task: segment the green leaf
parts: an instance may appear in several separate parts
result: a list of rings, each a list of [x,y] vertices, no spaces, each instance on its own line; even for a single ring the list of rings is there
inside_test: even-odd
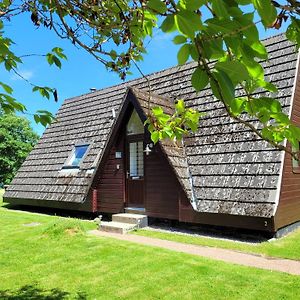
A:
[[[197,92],[205,88],[209,82],[209,78],[206,72],[200,68],[198,67],[193,73],[191,80],[192,85],[195,89]]]
[[[39,90],[41,95],[44,97],[47,97],[45,98],[50,99],[50,95],[46,88],[40,88]]]
[[[43,110],[39,110],[34,114],[34,118],[36,122],[36,123],[40,123],[45,127],[49,124],[55,119],[51,112],[50,112]]]
[[[66,55],[63,53],[63,49],[58,47],[56,47],[52,49],[52,53],[53,52],[59,57],[63,59],[67,59]]]
[[[34,86],[32,90],[34,92],[38,91],[41,95],[42,96],[48,98],[46,99],[50,99],[50,95],[49,92],[53,92],[51,88],[47,87]]]
[[[46,56],[47,61],[49,65],[52,65],[54,63],[53,60],[54,55],[50,53],[49,52]]]
[[[175,24],[174,15],[168,15],[164,20],[161,25],[160,27],[163,32],[172,32],[175,28]]]
[[[214,30],[216,34],[220,32],[226,34],[232,34],[233,31],[240,29],[241,26],[240,23],[234,20],[228,19],[223,19],[211,18],[213,19],[208,19],[204,22],[208,24],[210,30]]]
[[[233,18],[239,17],[243,15],[243,11],[239,8],[235,2],[231,1],[229,1],[227,8],[228,14],[233,17],[235,17]]]
[[[2,82],[0,82],[0,86],[2,86],[2,87],[5,91],[6,92],[9,94],[12,94],[13,90],[11,87],[6,84],[5,84]]]
[[[227,61],[225,62],[218,62],[215,66],[216,69],[222,71],[228,75],[234,85],[248,79],[249,78],[249,74],[246,67],[241,63],[238,61]]]
[[[58,68],[61,68],[61,63],[58,57],[51,53],[48,53],[46,56],[47,62],[48,62],[50,66],[51,65],[55,64]]]
[[[266,27],[272,27],[272,26],[275,21],[277,17],[277,13],[276,9],[272,3],[272,1],[270,0],[252,0],[253,4],[256,9],[262,20],[263,25]]]
[[[297,149],[299,148],[300,134],[300,128],[292,124],[289,127],[290,137],[289,135],[289,140],[292,144],[294,148],[295,147]]]
[[[12,61],[10,60],[5,60],[4,64],[5,68],[7,71],[11,71],[11,70],[13,67]]]
[[[281,105],[279,101],[273,98],[265,97],[261,97],[257,99],[259,101],[257,105],[260,108],[258,109],[264,108],[268,109],[270,112],[277,113],[282,111],[282,109]]]
[[[160,114],[156,115],[157,122],[162,126],[166,126],[164,125],[170,120],[170,116],[166,114],[162,113],[164,114]]]
[[[277,87],[273,84],[269,82],[267,82],[263,80],[258,80],[257,82],[258,86],[262,87],[271,92],[275,93],[279,92],[278,91]]]
[[[157,106],[158,107],[154,107],[153,106],[152,111],[154,115],[155,116],[159,116],[163,114],[164,114],[163,109],[162,108]]]
[[[40,121],[39,115],[34,114],[36,115],[33,116],[36,123],[38,124]]]
[[[249,113],[249,114],[257,117],[262,123],[266,123],[272,118],[279,121],[281,120],[285,122],[286,120],[282,115],[282,109],[281,105],[279,101],[273,98],[267,97],[262,97],[258,98],[252,98],[251,101],[246,103],[245,106],[245,111]]]
[[[216,39],[218,40],[204,41],[203,44],[203,53],[205,57],[206,58],[210,60],[213,59],[219,59],[223,57],[224,57],[225,53],[224,49],[224,45],[222,39]]]
[[[242,97],[238,98],[236,98],[231,101],[229,107],[230,105],[231,112],[236,116],[242,113],[244,108],[244,104],[246,103],[247,99]]]
[[[173,42],[175,44],[181,44],[186,43],[187,39],[185,36],[181,35],[178,35],[174,37]]]
[[[286,31],[286,35],[287,39],[288,39],[297,45],[297,48],[299,48],[300,42],[300,21],[294,17],[292,15],[291,19],[291,23],[288,27]]]
[[[190,55],[190,49],[188,44],[184,44],[180,49],[177,54],[178,65],[179,64],[181,65],[186,63]]]
[[[1,39],[0,37],[0,50],[2,55],[5,54],[11,53],[10,52],[9,47],[9,43],[6,43],[8,42],[4,39]]]
[[[208,1],[204,0],[187,0],[185,1],[186,3],[186,8],[187,10],[194,11],[198,9],[202,6]]]
[[[151,134],[151,139],[155,145],[158,141],[159,139],[159,131],[153,131]]]
[[[212,0],[212,9],[216,16],[222,19],[223,18],[229,18],[229,16],[228,11],[227,11],[225,2],[222,0]]]
[[[165,126],[163,129],[162,133],[162,137],[165,138],[172,138],[173,132],[173,131],[169,126]]]
[[[255,52],[256,56],[262,59],[266,59],[268,58],[268,54],[266,49],[264,45],[259,41],[247,41],[247,40],[245,41],[251,49]]]
[[[186,112],[185,116],[186,122],[185,126],[190,128],[193,132],[197,131],[199,122],[200,114],[199,112],[192,109],[190,109]]]
[[[61,63],[59,59],[55,56],[53,56],[53,61],[55,65],[59,68],[61,68]]]
[[[176,104],[175,105],[176,112],[179,114],[182,114],[185,110],[185,104],[183,100],[178,100]]]
[[[217,84],[215,81],[211,79],[210,82],[213,93],[215,97],[229,105],[230,105],[230,102],[234,99],[235,95],[235,89],[233,84],[227,74],[222,71],[214,71],[213,73],[215,80],[216,78]]]
[[[247,5],[252,3],[252,0],[236,0],[234,1],[241,5]]]
[[[114,61],[117,57],[117,52],[115,50],[111,50],[110,52],[110,56]]]
[[[241,25],[241,26],[245,28],[243,31],[244,36],[245,34],[246,39],[252,42],[253,41],[259,41],[259,33],[257,28],[255,24],[253,23],[254,13],[250,13],[246,14],[243,14],[243,15],[236,18],[236,19]]]
[[[189,48],[191,58],[195,61],[198,61],[199,59],[199,54],[196,47],[194,43],[190,44],[189,45],[190,50]]]
[[[274,141],[273,140],[273,134],[272,129],[271,131],[269,127],[264,127],[261,132],[263,137],[268,140]]]
[[[270,120],[271,116],[270,112],[265,108],[261,108],[258,114],[256,115],[261,123],[265,124],[266,123]]]
[[[159,0],[150,0],[147,4],[147,6],[151,9],[156,12],[158,12],[162,14],[166,12],[167,11],[167,7],[166,7],[165,3]]]
[[[200,30],[202,28],[202,24],[200,16],[193,12],[186,10],[181,10],[183,11],[179,11],[179,13],[175,15],[175,24],[179,32],[193,39],[195,35],[195,32]]]
[[[286,114],[282,112],[277,112],[279,113],[272,113],[271,116],[273,118],[279,123],[283,125],[289,125],[291,122],[289,118]]]
[[[251,77],[255,78],[253,79],[264,81],[264,71],[261,65],[256,61],[252,58],[248,57],[247,52],[243,50],[242,51],[242,55],[241,60],[244,65],[245,65]]]

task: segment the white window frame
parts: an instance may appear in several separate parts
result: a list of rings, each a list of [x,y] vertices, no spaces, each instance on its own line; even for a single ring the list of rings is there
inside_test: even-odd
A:
[[[65,169],[79,169],[81,165],[89,151],[91,144],[92,143],[81,143],[79,144],[75,144],[72,149],[71,152],[65,162],[65,163],[62,168]],[[72,165],[72,164],[75,159],[74,155],[77,147],[84,147],[82,146],[87,146],[87,148],[84,154],[77,165]]]

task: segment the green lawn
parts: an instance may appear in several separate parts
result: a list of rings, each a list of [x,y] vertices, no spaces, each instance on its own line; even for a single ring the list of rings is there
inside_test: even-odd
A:
[[[144,236],[162,239],[184,243],[189,244],[221,248],[230,249],[246,252],[254,253],[263,255],[270,256],[300,260],[300,229],[282,238],[275,240],[258,243],[244,243],[240,242],[207,237],[191,236],[175,233],[160,232],[151,230],[141,230],[143,229],[133,232],[134,234]]]
[[[189,255],[156,248],[87,235],[86,230],[95,228],[95,224],[90,222],[58,217],[11,211],[0,207],[0,299],[14,300],[19,299],[49,300],[60,299],[236,299],[296,299],[300,293],[300,277],[280,273],[233,265]],[[40,222],[40,226],[23,226],[34,223]]]

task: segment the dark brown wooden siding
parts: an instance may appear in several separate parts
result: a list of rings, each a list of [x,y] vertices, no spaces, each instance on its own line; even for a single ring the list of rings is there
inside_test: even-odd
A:
[[[156,146],[154,151],[150,155],[145,157],[145,206],[147,215],[153,217],[179,220],[179,194],[182,189],[177,180],[173,171],[168,163],[167,158],[162,153],[158,146]]]
[[[123,211],[125,198],[125,192],[124,159],[115,159],[115,151],[122,151],[124,157],[124,152],[121,145],[118,147],[112,147],[112,148],[99,176],[96,181],[95,184],[97,192],[97,210],[101,212],[113,213],[117,213]],[[119,169],[117,169],[117,165],[119,165]]]
[[[290,155],[286,154],[285,156],[284,163],[282,179],[280,195],[278,207],[275,216],[275,230],[288,225],[300,220],[300,174],[293,168],[292,163],[292,159]]]
[[[285,154],[284,164],[282,176],[282,180],[278,207],[275,216],[275,228],[276,230],[280,228],[293,223],[300,220],[300,168],[293,168],[292,159],[289,154]],[[295,124],[300,125],[300,74],[298,73],[293,105],[292,110],[291,119]]]

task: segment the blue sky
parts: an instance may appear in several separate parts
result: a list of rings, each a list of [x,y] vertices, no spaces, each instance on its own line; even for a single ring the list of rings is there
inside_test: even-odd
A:
[[[15,17],[11,22],[6,24],[5,29],[6,35],[10,37],[15,43],[14,50],[17,55],[32,54],[44,54],[51,51],[52,47],[62,47],[69,60],[63,62],[62,69],[60,70],[54,66],[49,67],[44,57],[32,57],[24,58],[23,63],[19,69],[20,74],[32,82],[37,85],[55,87],[58,91],[59,100],[56,104],[53,99],[48,100],[42,97],[37,93],[32,93],[32,87],[12,73],[8,73],[0,68],[0,80],[7,83],[13,87],[14,91],[14,97],[26,105],[30,114],[39,109],[46,109],[56,114],[64,99],[83,94],[89,92],[90,87],[99,89],[116,84],[121,83],[118,75],[112,72],[108,72],[103,66],[92,57],[84,51],[75,47],[68,40],[61,40],[52,32],[46,29],[34,27],[30,19],[30,14]],[[148,53],[139,65],[144,74],[148,74],[177,64],[176,55],[179,48],[172,43],[172,36],[160,33],[156,33],[150,42],[147,47]],[[33,122],[31,117],[26,115],[32,122],[32,126],[36,132],[40,134],[44,131],[44,127]],[[279,33],[279,31],[270,31],[266,34],[262,28],[260,32],[262,38]],[[127,77],[127,80],[140,77],[139,72],[132,66],[133,75]]]

